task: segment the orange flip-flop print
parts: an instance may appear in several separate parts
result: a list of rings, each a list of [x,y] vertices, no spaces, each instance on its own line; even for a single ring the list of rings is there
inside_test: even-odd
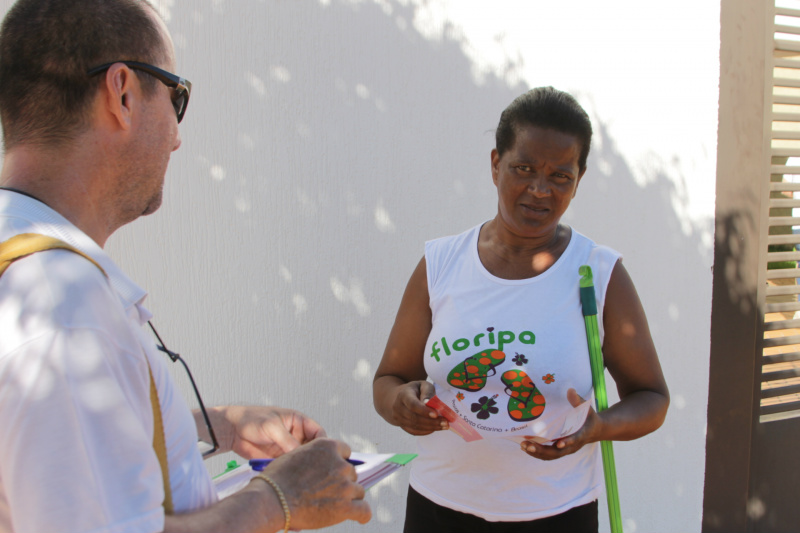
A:
[[[498,350],[487,349],[467,358],[452,369],[448,375],[447,380],[448,384],[456,388],[469,391],[480,391],[485,385],[490,372],[496,372],[495,367],[501,364],[505,361],[505,353]]]
[[[544,397],[527,374],[523,371],[518,369],[513,369],[504,372],[501,378],[502,382],[506,385],[506,392],[509,396],[508,413],[511,418],[517,421],[528,421],[536,419],[544,412],[546,402]]]

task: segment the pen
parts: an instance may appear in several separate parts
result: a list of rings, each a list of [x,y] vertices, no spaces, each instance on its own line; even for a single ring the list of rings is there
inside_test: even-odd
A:
[[[265,467],[273,461],[273,459],[249,459],[249,464],[254,471],[263,471]],[[347,462],[355,466],[358,466],[364,464],[364,461],[357,460],[351,459],[347,459]]]

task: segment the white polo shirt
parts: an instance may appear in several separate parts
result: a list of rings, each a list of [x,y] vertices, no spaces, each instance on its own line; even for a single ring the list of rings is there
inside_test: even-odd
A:
[[[151,315],[142,305],[147,293],[130,280],[95,242],[59,214],[38,201],[10,191],[0,190],[0,242],[20,233],[40,233],[63,240],[95,259],[108,274],[108,280],[94,264],[72,252],[60,250],[37,253],[14,262],[0,278],[0,525],[0,532],[89,532],[138,533],[163,531],[164,523],[162,474],[153,446],[153,417],[149,391],[148,360],[157,386],[164,423],[175,512],[203,508],[217,500],[212,483],[196,448],[197,432],[192,415],[168,373],[165,356],[156,350],[154,338],[142,328]]]

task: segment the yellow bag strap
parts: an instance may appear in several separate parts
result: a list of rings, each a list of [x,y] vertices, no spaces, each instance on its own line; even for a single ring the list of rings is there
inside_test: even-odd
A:
[[[150,376],[150,397],[153,408],[154,424],[154,429],[153,446],[156,452],[161,468],[164,491],[164,498],[163,505],[166,514],[172,514],[173,510],[173,506],[169,476],[169,469],[166,448],[165,436],[162,415],[156,387],[151,368],[148,361],[148,369]]]
[[[2,275],[11,263],[19,259],[37,252],[55,249],[62,249],[71,251],[85,258],[95,265],[107,278],[107,275],[100,265],[93,259],[79,250],[64,242],[55,238],[39,234],[29,233],[17,235],[1,243],[0,244],[0,275]]]
[[[67,250],[82,256],[96,266],[107,277],[106,273],[98,263],[86,254],[61,240],[48,236],[32,233],[18,234],[0,244],[0,277],[4,273],[8,266],[16,260],[37,252],[55,249]],[[148,362],[148,368],[150,379],[150,397],[154,420],[154,432],[153,445],[160,464],[165,496],[163,504],[166,514],[171,514],[173,510],[170,482],[162,415],[152,371]]]

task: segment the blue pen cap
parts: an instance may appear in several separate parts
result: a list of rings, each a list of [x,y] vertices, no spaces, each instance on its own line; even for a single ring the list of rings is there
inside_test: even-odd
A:
[[[253,470],[259,472],[263,471],[268,464],[273,460],[270,459],[249,459],[249,464]]]

